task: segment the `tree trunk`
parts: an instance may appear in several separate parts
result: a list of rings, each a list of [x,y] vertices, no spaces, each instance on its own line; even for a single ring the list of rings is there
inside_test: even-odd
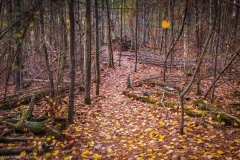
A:
[[[52,98],[53,100],[54,94],[54,89],[53,74],[50,68],[49,62],[47,49],[46,45],[45,36],[44,19],[44,6],[41,0],[40,4],[41,3],[40,17],[41,29],[42,44],[43,43],[42,45],[44,53],[45,60],[47,71],[49,77],[50,83],[50,90],[51,88],[50,94],[50,98]]]
[[[120,23],[120,44],[119,59],[119,66],[121,66],[121,62],[122,50],[122,44],[123,40],[121,39],[123,39],[122,35],[123,29],[123,0],[121,0],[121,8]]]
[[[98,2],[99,1],[95,0],[95,19],[96,25],[95,23],[96,27],[96,44],[95,59],[95,68],[96,84],[96,95],[99,95],[100,79],[100,71],[99,56],[99,30],[98,23],[99,25],[98,10]]]
[[[135,28],[135,65],[134,72],[137,72],[137,68],[138,58],[138,0],[136,0],[136,13]]]
[[[75,61],[74,46],[74,42],[75,38],[74,33],[75,28],[74,21],[74,0],[71,0],[69,3],[69,11],[70,29],[70,80],[69,93],[69,97],[68,114],[68,121],[73,124],[74,122],[74,96],[75,78]]]
[[[200,31],[199,29],[200,25],[199,20],[198,5],[198,0],[194,0],[194,6],[195,18],[196,30],[195,28],[196,35],[197,51],[196,56],[197,60],[200,55],[201,51],[200,36],[199,31]],[[200,72],[198,72],[196,76],[196,92],[195,90],[196,95],[199,95],[200,93],[200,80],[201,82],[200,76]]]
[[[212,87],[211,102],[212,104],[214,101],[214,96],[216,84],[217,68],[218,64],[217,66],[218,62],[218,57],[219,53],[218,55],[219,47],[219,36],[215,38],[217,39],[216,42],[215,50],[214,63],[214,69],[213,74]],[[221,12],[219,12],[216,16],[218,20],[217,31],[219,34],[220,32],[220,24],[221,24],[220,22]],[[221,10],[221,5],[219,6],[220,8],[217,8],[217,13],[218,11],[218,9]]]
[[[84,100],[85,104],[91,104],[90,94],[91,80],[91,0],[87,0],[86,3],[86,16],[85,14],[86,20],[86,45],[85,50],[86,48],[85,55],[85,94],[85,98]]]
[[[212,36],[213,32],[215,28],[216,17],[214,21],[214,22],[210,30],[210,33],[209,33],[205,43],[203,47],[203,50],[199,58],[199,60],[196,66],[194,73],[190,82],[186,88],[181,92],[180,96],[181,112],[181,119],[180,130],[180,134],[183,134],[184,132],[184,106],[183,101],[186,94],[188,93],[192,86],[196,78],[196,76],[199,71],[201,64],[203,60],[203,58],[207,50],[208,46],[209,43]],[[217,1],[216,0],[215,6],[215,10],[217,10],[216,3],[217,5]],[[215,15],[217,15],[216,13]]]
[[[21,42],[21,37],[17,37],[16,40],[18,48],[17,48],[15,60],[15,65],[16,69],[15,76],[15,91],[19,91],[20,90],[21,82],[21,73],[22,65],[21,67],[22,61],[22,49],[20,44]],[[14,3],[15,3],[16,11],[13,13],[21,13],[21,0],[15,0]],[[19,21],[17,26],[16,24],[16,33],[20,33],[22,25],[21,25]],[[18,14],[16,15],[16,19],[18,19],[22,16],[19,14]]]
[[[114,68],[113,57],[112,43],[111,40],[112,39],[111,36],[111,30],[110,21],[111,21],[110,17],[110,13],[108,0],[106,0],[107,14],[107,24],[108,28],[107,26],[108,34],[108,68]]]

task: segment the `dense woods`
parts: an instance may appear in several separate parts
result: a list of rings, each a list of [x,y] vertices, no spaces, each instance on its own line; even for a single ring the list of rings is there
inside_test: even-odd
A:
[[[239,142],[240,110],[240,25],[239,20],[240,0],[234,0],[124,0],[0,0],[0,129],[0,156],[14,156],[37,159],[37,157],[57,158],[59,152],[59,158],[79,159],[112,159],[116,158],[147,159],[195,159],[199,158],[214,159],[236,159],[240,158]],[[177,137],[186,136],[190,132],[188,127],[192,125],[189,121],[194,121],[194,125],[193,130],[199,130],[201,126],[211,133],[213,129],[229,138],[228,148],[221,148],[207,149],[201,153],[194,151],[191,139],[188,144],[175,143],[173,135]],[[141,135],[136,135],[129,130],[128,134],[112,131],[108,133],[96,128],[95,123],[103,123],[113,128],[130,124],[138,128],[138,124],[149,124],[148,128],[138,129],[150,135],[150,139],[144,139]],[[160,131],[162,126],[174,125],[177,129],[174,134],[168,135],[171,130]],[[197,131],[192,134],[197,136],[197,146],[204,148],[205,143]],[[175,149],[160,143],[166,138],[176,145]],[[159,119],[141,117],[142,113],[150,114]],[[114,152],[114,144],[121,145],[123,140],[123,147]],[[146,142],[144,149],[134,148],[134,142],[140,146]],[[130,114],[124,118],[128,106],[131,110]],[[136,116],[133,121],[126,121],[132,115]],[[221,145],[225,140],[211,142]],[[159,121],[158,127],[151,125],[155,121]],[[107,118],[103,122],[99,122],[103,115]],[[113,136],[118,141],[109,142]],[[36,144],[39,138],[45,142]],[[183,152],[177,152],[177,146],[181,148]],[[134,136],[135,140],[123,138]],[[110,117],[114,111],[117,117]],[[100,143],[99,138],[106,137]],[[124,149],[130,149],[124,155]],[[93,124],[95,128],[89,132]],[[136,120],[140,116],[140,123]],[[92,132],[96,134],[94,140]],[[150,145],[147,141],[154,141]],[[91,114],[94,119],[88,118]],[[173,124],[172,119],[177,121]],[[227,132],[223,132],[227,127]]]

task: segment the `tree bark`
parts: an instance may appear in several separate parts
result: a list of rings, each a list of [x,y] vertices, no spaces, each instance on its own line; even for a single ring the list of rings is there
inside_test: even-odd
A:
[[[119,59],[119,66],[121,66],[121,61],[122,51],[122,47],[123,43],[122,45],[123,39],[122,35],[123,29],[123,0],[121,0],[121,9],[120,24],[120,44]]]
[[[138,0],[136,0],[136,13],[135,28],[135,65],[134,72],[137,72],[137,68],[138,58]]]
[[[99,30],[98,23],[99,25],[98,10],[98,0],[95,0],[95,19],[96,25],[95,23],[96,27],[96,44],[95,59],[95,68],[96,84],[96,95],[99,95],[100,81],[100,71],[99,56]]]
[[[106,0],[107,16],[107,24],[108,28],[107,26],[108,34],[108,68],[114,68],[113,57],[112,43],[111,41],[112,37],[111,35],[111,31],[110,20],[111,22],[110,15],[109,4],[108,0]]]
[[[86,16],[85,14],[86,20],[86,42],[85,61],[85,92],[84,96],[85,96],[84,100],[85,104],[91,104],[90,94],[91,80],[91,0],[87,0],[86,3]]]
[[[74,22],[74,0],[71,0],[69,3],[69,11],[70,29],[70,78],[69,95],[68,113],[68,121],[73,124],[74,122],[74,95],[75,77],[75,62],[74,45],[74,39],[75,41],[74,31],[75,27]]]
[[[45,60],[47,71],[49,77],[50,83],[50,98],[52,98],[53,100],[54,94],[54,88],[53,75],[50,67],[48,55],[46,43],[45,36],[44,20],[44,6],[41,0],[40,4],[41,3],[40,15],[41,31],[42,43],[43,43],[42,45],[44,53]]]

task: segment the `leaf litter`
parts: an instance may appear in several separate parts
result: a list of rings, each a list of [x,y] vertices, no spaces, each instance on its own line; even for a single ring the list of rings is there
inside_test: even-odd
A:
[[[70,125],[63,133],[70,138],[63,142],[48,137],[44,138],[50,143],[49,151],[43,150],[44,154],[40,154],[36,152],[28,154],[36,159],[83,159],[81,160],[90,159],[98,160],[103,159],[126,159],[130,160],[135,159],[139,160],[170,159],[182,157],[186,159],[228,159],[226,160],[240,159],[240,136],[239,128],[226,127],[221,125],[217,128],[208,123],[206,123],[201,118],[185,116],[185,135],[179,135],[180,115],[180,111],[177,107],[169,109],[166,118],[166,109],[162,107],[157,107],[156,105],[144,103],[133,99],[128,98],[122,93],[126,88],[126,82],[128,74],[131,74],[132,80],[151,74],[158,75],[158,69],[154,66],[140,64],[138,67],[139,72],[133,72],[134,63],[130,61],[124,56],[121,67],[115,65],[115,69],[105,69],[102,77],[101,94],[104,98],[95,101],[90,105],[85,105],[81,103],[82,95],[76,95],[76,110],[75,123]],[[36,145],[41,146],[43,138],[38,138],[32,143]],[[169,97],[165,101],[170,100],[176,102],[178,101],[177,97]],[[24,150],[18,157],[26,158],[27,154]],[[135,89],[141,90],[139,87]]]

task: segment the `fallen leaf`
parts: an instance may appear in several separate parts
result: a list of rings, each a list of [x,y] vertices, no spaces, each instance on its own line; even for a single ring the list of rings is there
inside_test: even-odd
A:
[[[221,150],[219,150],[216,152],[220,155],[224,154],[225,153]]]
[[[22,157],[26,156],[26,151],[24,151],[20,153],[21,158]]]

